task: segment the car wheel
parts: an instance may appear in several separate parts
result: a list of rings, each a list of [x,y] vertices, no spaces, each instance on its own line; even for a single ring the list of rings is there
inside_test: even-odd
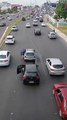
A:
[[[59,109],[59,114],[61,118],[63,118],[62,115],[61,109],[60,111]]]

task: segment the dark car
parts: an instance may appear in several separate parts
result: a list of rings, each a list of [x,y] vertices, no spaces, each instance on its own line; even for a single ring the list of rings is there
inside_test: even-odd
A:
[[[28,64],[24,65],[19,65],[17,68],[17,74],[22,73],[22,78],[21,79],[23,82],[23,84],[26,84],[24,85],[29,84],[39,84],[40,82],[40,78],[38,74],[38,65],[34,64]]]
[[[41,35],[41,31],[40,28],[36,28],[34,31],[34,34],[37,35]]]
[[[26,21],[25,17],[22,17],[22,21]]]
[[[39,21],[42,22],[43,22],[43,18],[40,18]]]
[[[0,23],[0,27],[2,27],[6,26],[6,23]]]

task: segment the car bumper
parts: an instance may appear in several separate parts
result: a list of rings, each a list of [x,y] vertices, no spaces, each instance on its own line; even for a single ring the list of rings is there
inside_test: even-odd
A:
[[[50,75],[64,75],[65,73],[65,71],[50,71],[50,73],[49,71]]]
[[[0,66],[8,66],[9,64],[9,62],[0,62]]]

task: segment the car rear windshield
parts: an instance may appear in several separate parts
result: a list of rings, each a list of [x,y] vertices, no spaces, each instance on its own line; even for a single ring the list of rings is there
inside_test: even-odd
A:
[[[51,33],[51,35],[55,35],[55,33]]]
[[[34,56],[34,53],[28,53],[25,55],[30,56]]]
[[[6,38],[9,40],[13,39],[13,37],[8,37],[10,38]]]
[[[53,65],[54,68],[63,68],[63,65],[61,64],[59,65]]]
[[[37,72],[29,72],[29,70],[26,74],[26,76],[36,76]]]
[[[6,55],[0,55],[0,59],[5,59],[6,57]]]

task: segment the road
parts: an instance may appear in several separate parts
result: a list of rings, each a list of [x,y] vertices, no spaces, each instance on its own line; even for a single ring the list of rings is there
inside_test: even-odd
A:
[[[55,40],[51,40],[47,37],[47,33],[51,30],[47,27],[43,28],[41,28],[42,34],[41,36],[35,36],[34,33],[34,28],[36,28],[32,26],[31,28],[25,28],[25,26],[26,22],[24,22],[20,21],[22,22],[18,25],[19,31],[13,33],[13,31],[11,34],[15,35],[16,41],[15,45],[4,45],[3,49],[7,49],[11,51],[11,63],[9,67],[1,67],[0,70],[0,120],[61,120],[59,113],[58,106],[57,108],[56,102],[52,93],[52,88],[54,83],[61,82],[66,82],[67,80],[67,74],[64,75],[66,76],[53,76],[53,77],[49,75],[45,64],[45,59],[48,57],[59,57],[62,61],[64,64],[66,68],[67,66],[67,55],[66,57],[67,51],[67,44],[58,36],[59,37]],[[40,81],[40,85],[38,86],[25,86],[20,79],[21,75],[17,75],[16,72],[17,65],[19,65],[22,63],[20,55],[20,50],[24,48],[31,48],[36,49],[37,53],[39,67]],[[66,69],[66,74],[67,72],[67,67]],[[32,25],[32,22],[31,23]]]
[[[1,18],[0,23],[6,23],[6,26],[2,27],[0,27],[0,38],[1,38],[7,26],[9,26],[10,23],[15,19],[16,19],[16,18],[18,14],[18,13],[14,15],[10,15],[10,19],[11,17],[12,19],[10,22],[6,17],[6,15],[4,15],[4,18],[6,19],[2,19]]]

